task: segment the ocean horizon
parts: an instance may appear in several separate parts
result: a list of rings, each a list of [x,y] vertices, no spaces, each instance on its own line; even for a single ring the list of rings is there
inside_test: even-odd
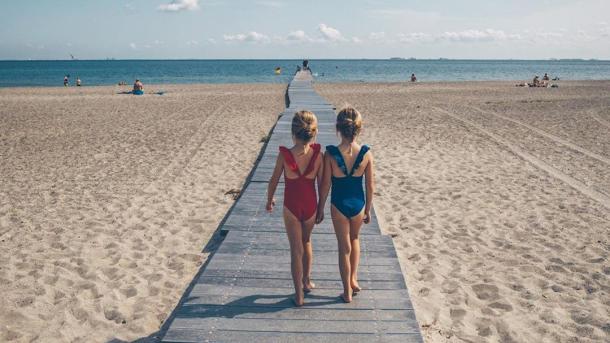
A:
[[[74,84],[77,77],[81,79],[84,86],[114,85],[122,81],[131,84],[137,78],[148,84],[238,83],[287,83],[300,63],[299,59],[102,59],[99,60],[0,60],[0,87],[57,86],[62,86],[64,74],[70,76],[70,83]],[[547,73],[551,78],[558,77],[562,80],[610,80],[610,61],[594,59],[557,59],[535,60],[511,59],[416,59],[399,57],[386,59],[310,59],[310,66],[317,82],[394,82],[407,81],[412,72],[416,74],[419,81],[488,81],[517,80],[530,81],[535,74],[541,76]],[[277,76],[274,71],[279,66],[283,72]]]

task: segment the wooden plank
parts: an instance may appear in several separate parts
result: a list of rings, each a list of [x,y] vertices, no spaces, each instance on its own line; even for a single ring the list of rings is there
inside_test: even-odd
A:
[[[185,317],[181,318],[177,318],[174,323],[176,329],[199,329],[202,327],[212,327],[216,330],[224,331],[239,330],[255,332],[288,332],[311,333],[334,333],[357,334],[407,334],[417,332],[418,327],[413,325],[413,321],[388,321],[366,320],[353,322],[349,319],[338,319],[326,318],[322,320],[308,319],[304,320],[298,319],[289,319],[247,318],[243,319],[237,318],[199,317],[200,318]]]
[[[218,317],[241,318],[280,319],[310,319],[331,318],[339,316],[353,320],[382,320],[409,321],[415,319],[414,310],[410,309],[384,309],[381,311],[375,311],[368,309],[345,309],[322,308],[305,305],[301,308],[295,309],[290,301],[282,311],[268,311],[262,314],[249,306],[204,305],[188,306],[183,306],[182,311],[177,314],[177,317]]]
[[[208,331],[199,329],[177,329],[165,335],[164,342],[186,343],[195,342],[234,342],[269,343],[301,342],[318,343],[339,342],[344,343],[370,343],[374,342],[401,343],[418,343],[423,342],[420,335],[416,333],[412,334],[383,335],[369,334],[324,333],[309,333],[305,334],[297,332],[261,332],[236,330],[214,331]]]

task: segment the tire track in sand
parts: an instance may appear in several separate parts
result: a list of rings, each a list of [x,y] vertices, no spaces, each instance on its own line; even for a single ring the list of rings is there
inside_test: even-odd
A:
[[[166,167],[163,170],[159,172],[159,177],[153,181],[158,181],[164,179],[171,174],[175,176],[178,174],[187,166],[209,136],[207,135],[203,135],[204,132],[209,130],[208,121],[218,121],[219,117],[218,114],[228,106],[228,102],[224,102],[219,106],[199,124],[199,128],[192,134],[189,140],[185,144],[186,148],[182,149]],[[194,108],[197,104],[190,106],[188,106],[177,112],[180,112],[187,108]]]
[[[605,126],[610,129],[610,122],[607,121],[598,116],[598,115],[591,110],[591,111],[588,112],[590,116],[602,125]]]
[[[475,106],[469,105],[468,107],[485,114],[490,114],[498,118],[511,122],[529,129],[545,137],[550,139],[555,142],[566,146],[573,150],[577,151],[585,155],[607,164],[610,165],[610,158],[605,157],[589,150],[576,145],[564,139],[554,135],[530,125],[517,120],[492,111],[486,111],[480,108]]]
[[[610,197],[600,192],[590,188],[578,180],[564,173],[534,156],[530,154],[503,138],[489,131],[475,123],[456,114],[435,106],[430,106],[434,109],[447,115],[448,116],[476,129],[489,137],[497,143],[503,145],[513,153],[536,167],[545,171],[552,176],[562,181],[583,194],[595,200],[610,210]]]

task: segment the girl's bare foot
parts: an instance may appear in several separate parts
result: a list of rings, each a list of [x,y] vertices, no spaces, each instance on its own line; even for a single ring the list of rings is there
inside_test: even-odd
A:
[[[360,292],[362,290],[357,281],[353,280],[351,282],[351,287],[353,292],[356,293]]]
[[[297,295],[296,293],[293,299],[293,302],[296,307],[302,307],[304,304],[304,296],[301,292],[300,296],[297,292]]]
[[[316,287],[315,283],[311,282],[311,280],[307,280],[303,282],[303,291],[306,293],[310,293],[313,289],[317,288]]]
[[[341,299],[346,303],[351,303],[352,301],[352,292],[350,291],[347,293],[345,293],[345,292],[340,295]]]

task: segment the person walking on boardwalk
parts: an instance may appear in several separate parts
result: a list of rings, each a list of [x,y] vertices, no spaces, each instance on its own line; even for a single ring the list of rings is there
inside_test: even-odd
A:
[[[373,170],[373,157],[367,145],[359,145],[356,141],[362,129],[362,116],[357,110],[351,107],[346,107],[339,112],[336,123],[336,129],[340,135],[341,141],[338,146],[328,145],[324,157],[324,170],[322,183],[319,189],[319,198],[316,223],[320,223],[324,217],[323,211],[328,194],[332,184],[331,201],[331,217],[338,242],[339,262],[339,268],[344,289],[341,298],[347,303],[351,302],[353,293],[361,291],[357,276],[360,254],[359,233],[363,223],[369,224],[371,217],[371,209],[374,189]],[[366,197],[363,188],[363,178],[365,179],[366,189]]]
[[[295,114],[292,121],[292,135],[294,146],[289,149],[283,146],[280,147],[280,153],[277,158],[274,170],[269,183],[266,210],[272,212],[275,204],[274,195],[282,173],[285,181],[283,215],[291,253],[291,269],[295,290],[294,304],[301,307],[304,303],[304,294],[312,291],[315,286],[310,277],[313,258],[311,235],[316,220],[317,200],[315,182],[321,183],[323,168],[320,152],[321,148],[319,144],[312,143],[315,139],[317,132],[317,117],[310,111],[300,111]]]

